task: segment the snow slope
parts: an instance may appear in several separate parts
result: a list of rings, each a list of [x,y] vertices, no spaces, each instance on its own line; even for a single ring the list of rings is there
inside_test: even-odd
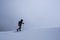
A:
[[[0,40],[60,40],[60,28],[44,28],[46,29],[42,28],[40,29],[34,29],[28,30],[24,30],[20,32],[12,31],[0,32]]]

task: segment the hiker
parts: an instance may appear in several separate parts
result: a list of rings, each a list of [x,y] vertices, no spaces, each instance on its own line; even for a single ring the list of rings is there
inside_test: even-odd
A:
[[[18,23],[19,29],[18,27],[17,31],[21,31],[21,27],[23,23],[24,25],[23,20],[22,18]]]

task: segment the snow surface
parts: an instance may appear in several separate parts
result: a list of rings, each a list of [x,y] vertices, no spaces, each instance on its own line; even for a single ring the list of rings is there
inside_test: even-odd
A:
[[[40,28],[36,29],[23,30],[21,32],[11,31],[0,32],[0,40],[60,40],[60,28],[49,28],[45,29],[47,28],[43,29],[45,28],[38,29]]]

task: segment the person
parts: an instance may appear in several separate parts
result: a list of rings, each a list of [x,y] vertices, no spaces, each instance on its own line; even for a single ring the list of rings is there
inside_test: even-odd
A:
[[[24,25],[23,20],[22,18],[18,23],[19,29],[18,27],[17,31],[21,31],[21,27],[23,23]]]

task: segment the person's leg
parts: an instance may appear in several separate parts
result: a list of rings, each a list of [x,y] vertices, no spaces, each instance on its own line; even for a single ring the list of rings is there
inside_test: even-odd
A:
[[[17,30],[18,32],[21,28],[21,27],[20,25],[19,28]]]
[[[17,31],[19,30],[18,28]]]
[[[19,26],[19,30],[21,31],[21,26]]]

